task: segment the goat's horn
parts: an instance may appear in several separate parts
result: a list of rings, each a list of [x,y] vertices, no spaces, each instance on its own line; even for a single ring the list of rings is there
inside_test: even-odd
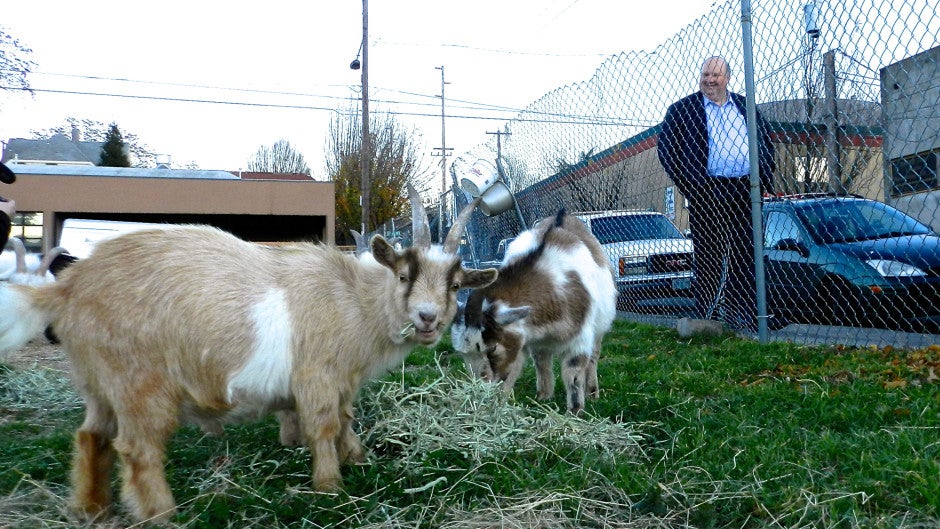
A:
[[[353,236],[355,243],[355,251],[356,255],[360,255],[365,252],[369,250],[368,244],[361,233],[356,230],[349,230]]]
[[[412,246],[418,248],[429,248],[431,243],[431,237],[427,214],[420,197],[412,185],[408,182],[408,189],[409,197],[412,207],[412,221],[413,241]]]
[[[56,246],[44,255],[35,273],[35,275],[42,277],[48,272],[54,260],[60,255],[67,251],[64,247]]]
[[[24,243],[18,237],[11,237],[9,240],[9,245],[12,246],[15,254],[16,262],[16,273],[26,273],[28,272],[26,264],[26,249]]]
[[[452,254],[456,254],[461,239],[474,209],[479,205],[481,198],[477,197],[466,206],[464,208],[459,215],[448,233],[444,246],[444,252]]]

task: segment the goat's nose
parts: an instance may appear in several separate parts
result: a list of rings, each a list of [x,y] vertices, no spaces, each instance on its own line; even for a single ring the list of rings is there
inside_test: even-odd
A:
[[[419,311],[419,316],[423,323],[430,324],[434,323],[437,318],[436,312]]]

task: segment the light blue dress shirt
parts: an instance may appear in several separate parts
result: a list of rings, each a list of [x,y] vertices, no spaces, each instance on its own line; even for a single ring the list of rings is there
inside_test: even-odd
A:
[[[741,177],[749,174],[750,169],[748,147],[747,127],[744,117],[732,101],[729,94],[728,99],[720,106],[703,95],[703,99],[707,120],[708,146],[708,158],[707,165],[708,175],[716,177]]]

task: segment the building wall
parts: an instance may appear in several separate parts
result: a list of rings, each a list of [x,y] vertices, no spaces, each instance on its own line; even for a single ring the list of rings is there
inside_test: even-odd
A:
[[[940,48],[939,46],[890,65],[881,70],[881,95],[885,115],[892,118],[885,120],[885,168],[888,202],[936,230],[940,229],[940,151]],[[919,176],[911,188],[895,189],[895,162],[907,159],[919,166]]]
[[[67,218],[90,218],[152,222],[201,223],[216,225],[246,239],[261,242],[280,242],[290,240],[313,240],[334,243],[335,212],[334,184],[330,182],[285,180],[263,180],[90,176],[31,174],[17,173],[17,180],[5,193],[16,200],[18,212],[43,212],[43,250],[48,250],[58,238],[62,222]]]

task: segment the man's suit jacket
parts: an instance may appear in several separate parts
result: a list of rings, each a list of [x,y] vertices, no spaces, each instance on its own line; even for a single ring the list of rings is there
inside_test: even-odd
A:
[[[707,177],[708,144],[706,115],[703,103],[703,94],[699,91],[672,104],[668,109],[659,134],[657,149],[659,160],[679,191],[692,203],[695,199],[696,191],[701,188],[701,181]],[[759,168],[762,193],[772,193],[775,164],[772,145],[767,124],[761,115],[757,112],[757,123],[759,159]],[[730,92],[732,101],[747,121],[745,97],[739,94]]]

